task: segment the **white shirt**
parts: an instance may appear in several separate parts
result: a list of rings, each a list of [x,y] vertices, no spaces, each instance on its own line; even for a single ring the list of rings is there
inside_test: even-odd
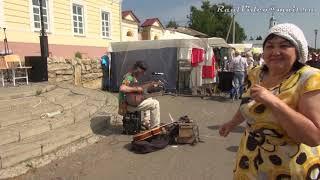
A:
[[[243,59],[239,54],[238,56],[234,58],[231,62],[231,70],[234,72],[245,72],[248,66],[247,61],[244,57]]]

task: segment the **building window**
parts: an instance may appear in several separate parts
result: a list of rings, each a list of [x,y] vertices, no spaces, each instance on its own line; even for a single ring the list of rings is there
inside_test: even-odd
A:
[[[3,1],[0,1],[0,27],[4,27],[5,26],[3,20],[4,22],[3,16],[4,18],[3,5]]]
[[[72,8],[73,10],[73,23],[74,33],[79,35],[83,35],[84,33],[84,9],[82,5],[75,4],[74,3]]]
[[[133,37],[133,33],[130,31],[128,31],[127,34],[128,37]]]
[[[109,38],[110,36],[110,13],[105,11],[102,11],[101,13],[102,27],[101,25],[102,29],[102,36],[105,38]]]
[[[33,19],[34,29],[36,30],[40,30],[41,28],[40,11],[40,5],[39,0],[32,0],[33,12]],[[49,25],[48,4],[48,0],[42,0],[43,16],[44,28],[45,30],[49,30]]]
[[[159,38],[156,34],[154,37],[154,40],[158,40]]]

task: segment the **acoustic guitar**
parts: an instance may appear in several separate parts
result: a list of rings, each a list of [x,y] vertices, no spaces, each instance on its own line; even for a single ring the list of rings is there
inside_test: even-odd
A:
[[[144,89],[143,93],[126,93],[125,99],[126,97],[126,102],[131,106],[137,106],[144,100],[150,97],[161,96],[163,95],[163,83],[160,81],[156,82],[152,81],[142,85],[136,84],[135,84],[131,87],[136,87],[138,86],[143,88]]]
[[[142,141],[151,137],[161,134],[164,130],[165,127],[175,123],[178,123],[176,122],[170,122],[172,123],[165,124],[155,128],[153,128],[149,130],[144,131],[133,136],[133,141]]]

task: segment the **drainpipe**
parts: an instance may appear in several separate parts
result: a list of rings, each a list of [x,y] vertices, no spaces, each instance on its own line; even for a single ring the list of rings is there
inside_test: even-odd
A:
[[[119,0],[119,14],[120,28],[120,42],[122,42],[122,0]]]
[[[40,18],[41,24],[40,41],[41,56],[41,60],[45,62],[46,63],[44,63],[46,67],[45,68],[47,71],[47,58],[49,54],[48,43],[48,38],[44,27],[43,14],[43,7],[42,0],[39,0],[40,10]],[[45,80],[48,80],[48,76],[47,77],[46,75]]]

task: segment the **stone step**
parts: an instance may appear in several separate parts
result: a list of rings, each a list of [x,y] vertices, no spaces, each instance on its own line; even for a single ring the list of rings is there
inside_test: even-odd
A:
[[[83,88],[77,88],[71,87],[71,90],[63,91],[59,91],[55,94],[52,92],[42,94],[50,103],[45,106],[41,103],[40,108],[25,112],[22,117],[24,119],[20,121],[6,116],[6,121],[0,118],[0,122],[3,126],[0,129],[0,139],[4,141],[0,143],[0,171],[9,169],[21,162],[38,157],[51,152],[54,153],[59,149],[63,149],[68,144],[75,142],[79,142],[84,139],[94,136],[94,133],[98,133],[108,127],[107,122],[117,118],[117,98],[110,94],[100,91],[94,91]],[[45,112],[53,112],[61,109],[63,105],[64,110],[62,114],[57,115],[52,118],[47,118],[39,119],[40,115]],[[53,98],[52,96],[56,95],[60,94]],[[25,119],[30,119],[29,121],[25,121]]]
[[[96,98],[100,98],[102,97],[106,98],[108,93],[104,91],[98,90],[94,90],[86,88],[80,87],[76,87],[71,85],[66,84],[62,85],[61,86],[65,88],[69,88],[72,93],[84,95],[91,99],[95,99],[100,100]]]
[[[41,104],[36,107],[32,108],[26,108],[23,110],[18,111],[1,112],[0,113],[0,117],[6,117],[4,118],[0,118],[0,124],[2,128],[11,125],[18,123],[21,123],[27,121],[38,119],[44,114],[46,113],[50,113],[58,111],[66,111],[85,102],[87,97],[75,95],[64,95],[66,96],[53,100],[45,100],[41,102]]]
[[[14,111],[26,108],[36,106],[39,102],[40,104],[40,98],[42,102],[42,98],[32,96],[34,97],[27,97],[23,98],[23,101],[21,98],[19,99],[1,100],[0,103],[0,112]]]
[[[94,102],[91,100],[90,104],[85,103],[79,104],[61,113],[51,118],[48,117],[44,118],[38,118],[33,120],[25,121],[20,123],[16,123],[11,125],[0,128],[0,138],[3,141],[0,141],[0,145],[9,144],[7,143],[17,142],[35,135],[50,131],[58,128],[76,123],[84,119],[88,119],[93,114],[100,108],[104,105],[99,102]]]
[[[0,129],[3,129],[7,127],[8,126],[12,125],[29,121],[34,120],[40,119],[41,115],[48,112],[54,112],[58,111],[62,109],[60,106],[54,105],[48,105],[41,107],[41,109],[35,109],[34,111],[20,112],[10,113],[12,112],[7,113],[4,117],[4,115],[1,116],[0,121]]]
[[[43,102],[47,101],[48,96],[49,97],[52,99],[58,98],[62,98],[67,95],[70,94],[70,91],[63,89],[54,89],[48,92],[45,92],[37,96],[33,96],[20,98],[14,99],[0,100],[0,112],[11,111],[27,111],[30,109],[38,107],[40,104],[41,106]]]
[[[30,120],[32,121],[28,121],[21,123],[17,124],[19,125],[9,126],[5,128],[1,129],[0,130],[0,137],[1,141],[0,142],[0,146],[2,145],[20,141],[26,137],[31,136],[34,134],[39,134],[50,130],[49,126],[47,121],[35,120]]]
[[[0,146],[0,168],[7,168],[23,161],[33,158],[38,157],[55,150],[63,146],[73,142],[93,135],[93,132],[97,132],[97,129],[102,129],[102,127],[106,127],[105,119],[100,120],[100,122],[93,122],[87,119],[71,125],[53,130],[51,131],[27,138],[19,142],[13,143],[8,144]],[[91,119],[95,117],[96,116],[92,116]]]
[[[54,129],[74,123],[73,113],[72,113],[70,109],[69,112],[58,115],[53,118],[49,118],[37,119],[28,121],[24,121],[24,122],[11,125],[4,128],[0,129],[0,145],[9,144],[9,143],[18,142],[25,139],[36,135],[39,134],[50,131]]]
[[[43,93],[49,92],[55,89],[56,89],[56,85],[49,84],[43,83],[31,83],[33,84],[23,86],[23,91],[21,90],[22,88],[20,87],[11,87],[1,88],[0,91],[0,101],[4,100],[8,100],[19,99],[31,96],[34,96]]]

